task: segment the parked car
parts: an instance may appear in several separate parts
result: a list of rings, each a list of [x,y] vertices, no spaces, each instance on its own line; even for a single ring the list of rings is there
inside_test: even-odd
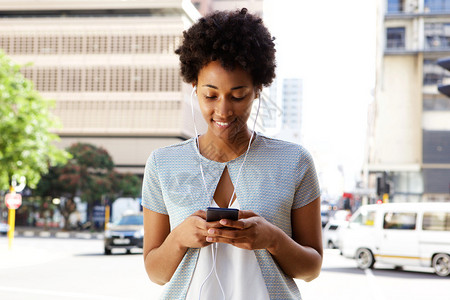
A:
[[[327,224],[325,226],[323,230],[323,241],[324,245],[328,248],[334,249],[338,248],[339,244],[339,232],[340,226],[347,224],[347,221],[343,220],[338,220],[331,218]]]
[[[350,217],[351,219],[352,214],[350,210],[335,210],[333,214],[330,219],[332,219],[339,222],[349,221]]]
[[[328,223],[332,210],[330,205],[322,204],[321,207],[321,216],[322,228]]]
[[[105,231],[104,244],[104,253],[109,256],[112,252],[112,249],[119,248],[126,249],[127,253],[131,252],[130,250],[134,248],[143,248],[143,238],[144,234],[143,219],[143,213],[142,212],[138,213],[127,213],[122,216],[117,223],[111,223]]]
[[[355,259],[358,267],[362,269],[372,268],[376,262],[392,265],[396,267],[412,266],[421,267],[432,267],[438,276],[450,276],[450,203],[390,203],[387,204],[362,205],[353,215],[348,224],[339,230],[340,243],[339,247],[343,256]]]
[[[9,225],[6,223],[2,221],[0,221],[0,235],[6,235],[9,229]]]

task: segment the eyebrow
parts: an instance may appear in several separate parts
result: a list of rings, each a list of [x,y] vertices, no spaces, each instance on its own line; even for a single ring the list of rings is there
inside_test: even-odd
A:
[[[219,88],[213,85],[207,84],[202,86],[204,87],[208,87],[210,88],[217,89]],[[243,88],[245,88],[248,86],[239,86],[231,88],[231,90],[235,90]]]

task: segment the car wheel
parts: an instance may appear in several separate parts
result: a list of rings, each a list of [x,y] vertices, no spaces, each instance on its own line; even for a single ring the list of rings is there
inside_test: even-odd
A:
[[[447,254],[442,253],[434,256],[432,264],[436,274],[444,277],[449,275],[450,273],[450,256]]]
[[[356,255],[356,261],[358,268],[363,269],[365,269],[372,268],[375,262],[374,256],[370,250],[366,248],[361,248],[357,250]]]
[[[330,240],[329,239],[327,246],[329,247],[327,248],[334,249],[335,247],[334,243]]]
[[[109,249],[105,247],[104,250],[104,254],[107,255],[111,255],[111,249]]]

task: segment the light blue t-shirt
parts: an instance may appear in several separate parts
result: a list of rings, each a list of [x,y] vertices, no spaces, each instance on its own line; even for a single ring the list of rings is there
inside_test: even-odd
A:
[[[308,204],[320,196],[318,180],[311,156],[302,146],[257,134],[252,144],[238,181],[237,177],[245,155],[242,155],[233,160],[224,163],[213,161],[199,155],[195,138],[153,151],[147,162],[143,181],[142,206],[158,213],[169,215],[171,230],[199,209],[205,210],[210,204],[217,185],[225,167],[227,167],[242,210],[252,210],[284,231],[288,236],[292,236],[291,219],[291,211]],[[254,250],[271,299],[300,299],[300,294],[294,281],[280,269],[268,251],[264,250]],[[166,284],[162,299],[184,299],[198,258],[199,249],[191,248],[187,252],[174,274],[170,282]],[[206,187],[203,182],[200,164],[202,164]]]

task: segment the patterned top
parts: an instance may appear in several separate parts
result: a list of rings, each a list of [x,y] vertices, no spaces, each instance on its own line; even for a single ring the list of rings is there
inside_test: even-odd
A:
[[[274,139],[258,134],[252,144],[244,165],[238,183],[237,178],[244,155],[224,163],[213,161],[199,155],[195,138],[153,151],[147,162],[144,177],[142,195],[142,205],[146,208],[158,213],[169,215],[171,230],[177,226],[193,213],[200,209],[204,210],[209,206],[217,185],[225,167],[227,167],[242,210],[252,210],[284,231],[288,236],[292,236],[291,219],[291,210],[304,206],[320,196],[320,192],[317,177],[311,155],[300,145]],[[300,294],[294,280],[284,273],[266,249],[254,250],[259,264],[271,299],[301,299]],[[199,252],[199,248],[189,248],[171,279],[166,285],[162,297],[164,299],[184,299],[195,267]],[[205,189],[200,168],[200,162],[203,167],[206,184],[210,189]]]

